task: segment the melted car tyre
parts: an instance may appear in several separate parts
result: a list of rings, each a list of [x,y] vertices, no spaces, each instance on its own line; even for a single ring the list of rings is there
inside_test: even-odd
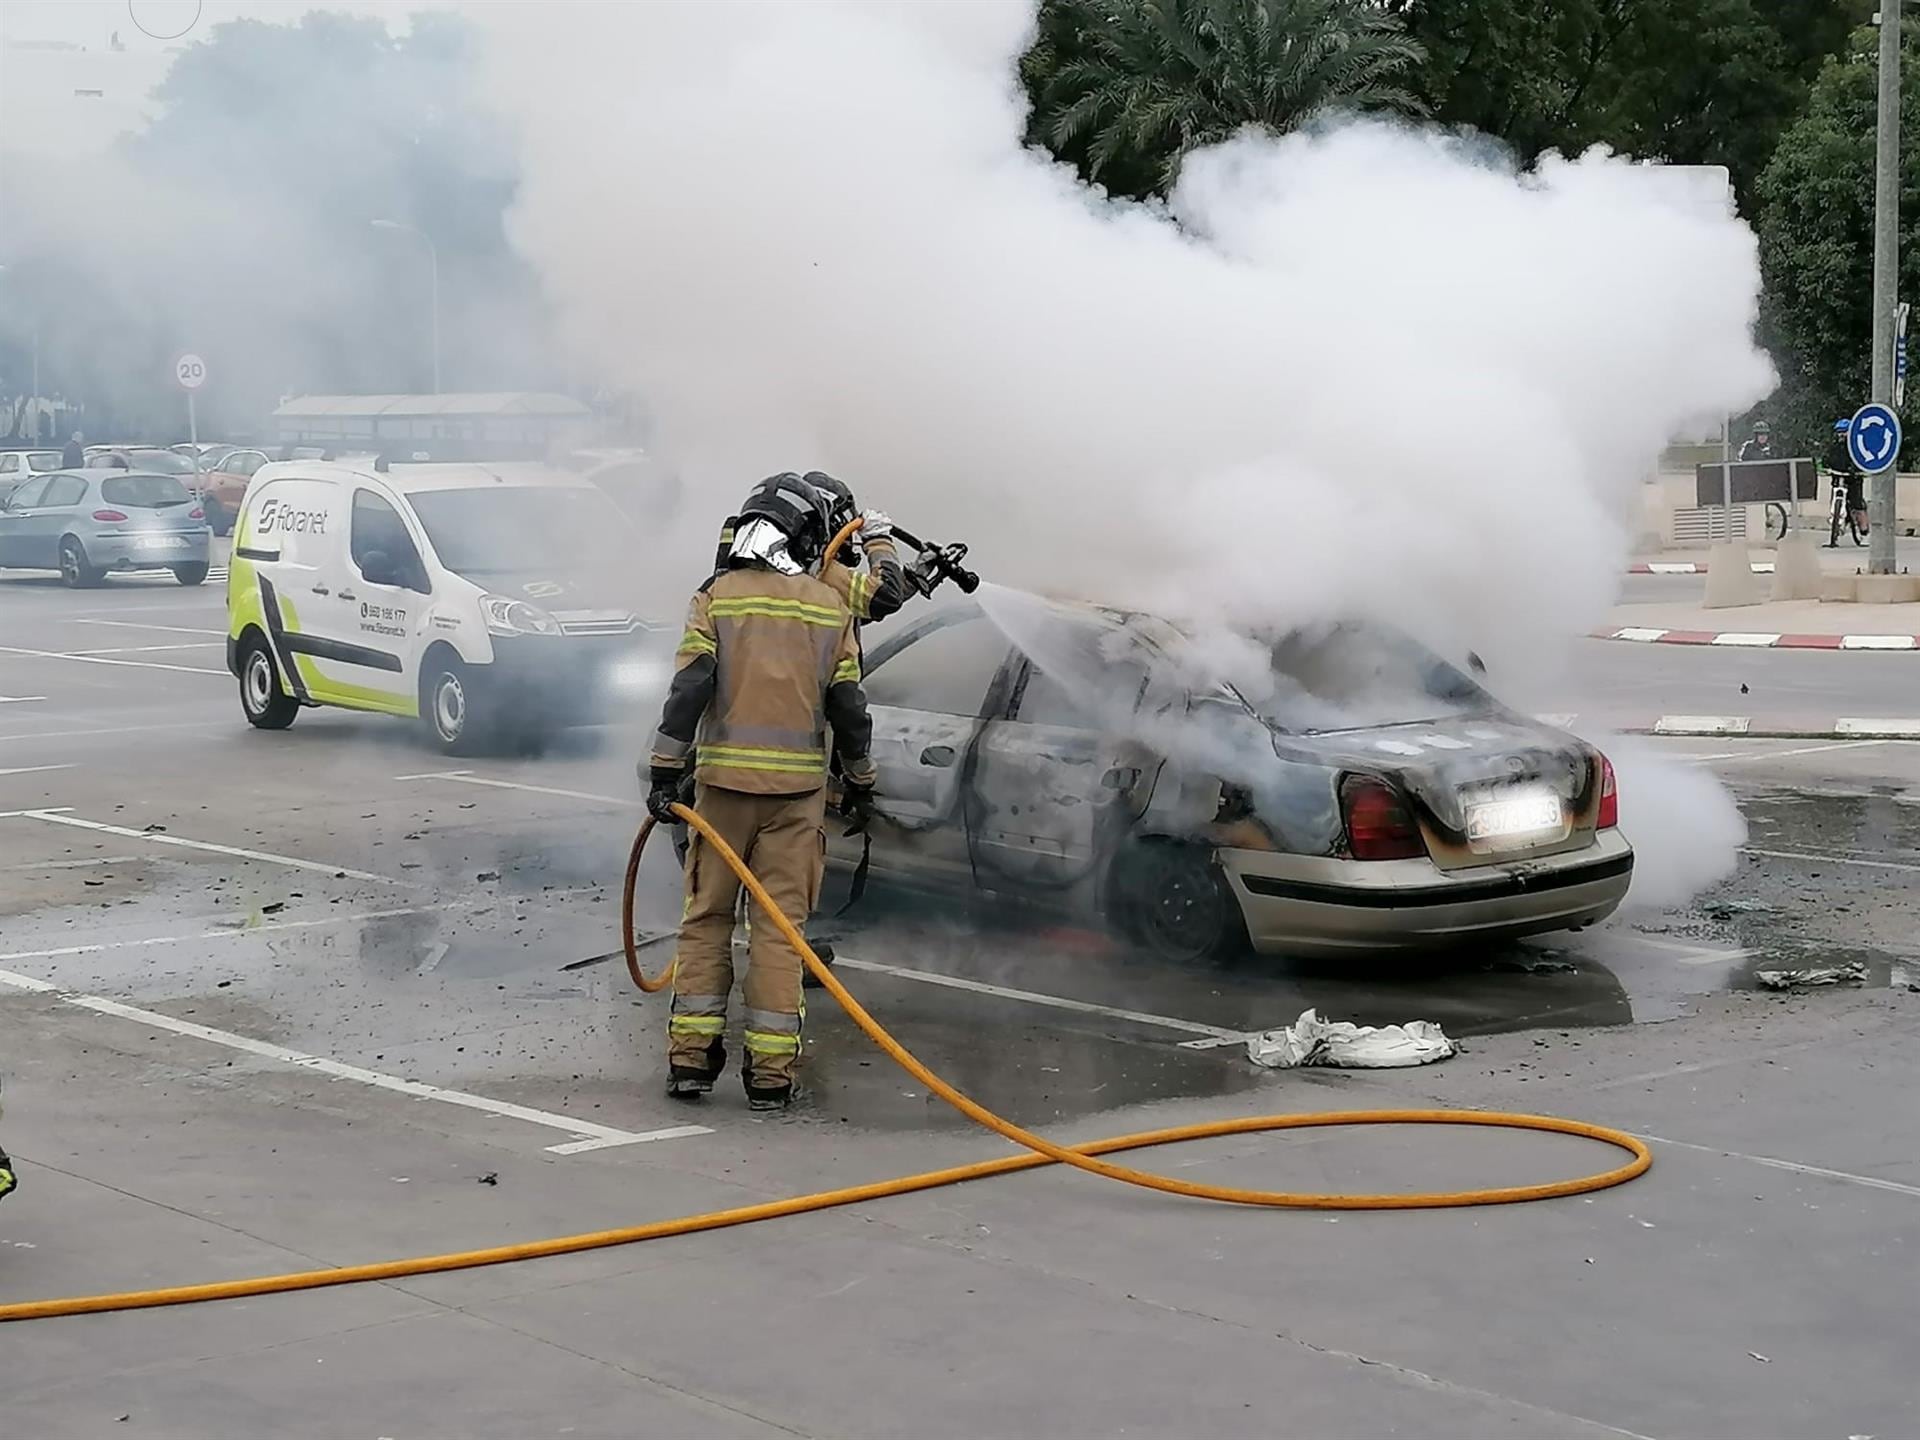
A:
[[[1148,841],[1135,844],[1116,861],[1113,877],[1114,911],[1128,936],[1158,956],[1177,963],[1196,963],[1239,953],[1246,948],[1247,935],[1241,910],[1209,848],[1169,841]]]

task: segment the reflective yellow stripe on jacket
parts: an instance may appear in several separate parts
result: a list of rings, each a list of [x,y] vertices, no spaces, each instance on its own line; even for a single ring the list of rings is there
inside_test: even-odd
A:
[[[825,748],[795,749],[719,745],[702,742],[696,748],[696,764],[725,766],[729,768],[813,775],[824,775],[828,769]]]

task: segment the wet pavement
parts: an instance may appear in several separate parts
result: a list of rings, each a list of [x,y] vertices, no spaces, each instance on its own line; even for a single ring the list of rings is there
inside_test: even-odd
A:
[[[619,876],[639,813],[631,763],[652,720],[570,736],[543,754],[453,761],[430,754],[404,722],[311,711],[280,735],[248,730],[222,661],[222,594],[134,579],[86,593],[0,576],[0,1075],[8,1078],[5,1142],[23,1161],[26,1187],[0,1211],[0,1298],[284,1267],[287,1262],[178,1219],[131,1222],[139,1198],[333,1262],[446,1246],[442,1223],[473,1243],[500,1239],[475,1180],[497,1170],[540,1196],[497,1205],[520,1236],[617,1223],[637,1182],[648,1214],[708,1207],[736,1188],[763,1196],[995,1151],[893,1067],[816,991],[810,995],[805,1103],[782,1120],[748,1120],[736,1092],[680,1108],[661,1097],[664,1000],[634,993],[619,962],[578,965],[615,945]],[[1662,754],[1718,770],[1735,790],[1751,834],[1736,874],[1677,911],[1630,910],[1591,931],[1423,958],[1312,963],[1262,957],[1174,966],[1080,922],[886,887],[814,930],[836,942],[844,979],[907,1046],[970,1094],[1018,1122],[1086,1135],[1136,1128],[1174,1112],[1398,1102],[1427,1095],[1513,1105],[1500,1076],[1566,1083],[1559,1107],[1605,1121],[1576,1078],[1624,1083],[1687,1035],[1679,1065],[1769,1044],[1768,1031],[1826,1013],[1867,1016],[1849,1034],[1912,1022],[1920,965],[1912,881],[1920,872],[1920,749],[1892,742],[1831,747],[1718,740],[1662,742]],[[161,1379],[129,1379],[199,1313],[57,1323],[17,1335],[33,1433],[99,1433],[69,1374],[111,1377],[115,1394],[152,1399],[147,1431],[349,1433],[289,1418],[265,1392],[203,1413]],[[1325,1411],[1316,1433],[1482,1433],[1494,1416],[1534,1433],[1717,1433],[1683,1408],[1641,1413],[1541,1394],[1484,1374],[1444,1393],[1480,1397],[1435,1425],[1408,1396]],[[1247,1064],[1237,1037],[1289,1022],[1307,1008],[1367,1024],[1431,1019],[1468,1044],[1461,1059],[1419,1076],[1274,1075]],[[906,1232],[992,1211],[982,1228],[1033,1226],[1016,1252],[1079,1212],[1052,1202],[1064,1181],[1101,1226],[1141,1226],[1159,1251],[1214,1254],[1235,1220],[1051,1177],[1023,1180],[1038,1209],[971,1190],[914,1202]],[[669,1361],[655,1378],[705,1398],[657,1419],[677,1433],[760,1433],[777,1409]],[[628,1252],[554,1275],[376,1292],[412,1315],[415,1295],[476,1294],[681,1268],[700,1240],[664,1256]],[[1835,994],[1759,996],[1757,971],[1863,961],[1865,983]],[[677,910],[677,874],[663,846],[642,872],[639,928],[665,931]],[[1474,1151],[1493,1169],[1577,1171],[1592,1156],[1513,1143]],[[821,1400],[800,1433],[888,1433],[905,1412],[840,1410]],[[1885,1160],[1847,1159],[1884,1177],[1912,1169],[1901,1121],[1881,1117]],[[1887,1435],[1920,1429],[1912,1399],[1888,1392],[1863,1408]],[[567,1379],[551,1378],[550,1404],[513,1412],[531,1434],[556,1430]],[[1030,1296],[1008,1324],[1099,1326],[1091,1313],[1064,1319]],[[1918,1238],[1911,1197],[1878,1225],[1882,1246]],[[383,1434],[489,1431],[477,1420],[390,1428],[376,1406],[365,1418]],[[355,1186],[335,1221],[318,1212],[328,1166]],[[303,1314],[344,1317],[333,1334],[384,1321],[332,1299]],[[77,1372],[73,1336],[110,1336],[109,1357]],[[1452,1167],[1424,1140],[1396,1153],[1414,1170]],[[328,1352],[339,1363],[377,1385],[379,1356]],[[425,1367],[452,1384],[464,1373],[452,1342]],[[517,1364],[511,1327],[486,1330],[498,1364]],[[1364,1157],[1360,1142],[1314,1139],[1306,1154]],[[1653,1204],[1659,1170],[1607,1211]],[[296,1214],[328,1237],[309,1249],[280,1221]],[[243,1306],[279,1325],[301,1300]],[[831,1253],[848,1232],[799,1221]],[[935,1286],[948,1307],[975,1293],[948,1277]],[[758,1235],[721,1254],[750,1256],[780,1242]],[[1263,1176],[1207,1159],[1238,1183],[1281,1183]],[[1270,1150],[1241,1147],[1253,1171],[1276,1168]]]

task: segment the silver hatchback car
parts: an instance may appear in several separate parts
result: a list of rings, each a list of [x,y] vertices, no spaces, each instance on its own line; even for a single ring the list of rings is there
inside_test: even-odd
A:
[[[167,569],[184,585],[200,585],[209,573],[211,533],[199,502],[178,476],[117,468],[89,468],[35,477],[18,486],[0,506],[0,567],[58,569],[66,585],[76,588],[97,585],[109,571]]]

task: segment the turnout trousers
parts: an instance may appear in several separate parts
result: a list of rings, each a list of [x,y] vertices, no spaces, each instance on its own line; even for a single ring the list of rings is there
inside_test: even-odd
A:
[[[675,965],[669,1033],[669,1063],[694,1070],[717,1071],[733,979],[732,940],[742,885],[731,869],[697,831],[691,837],[685,865],[685,902]],[[750,794],[701,783],[693,807],[732,846],[795,925],[803,928],[818,898],[824,870],[826,789],[794,795]],[[749,967],[744,981],[746,1073],[751,1085],[790,1085],[800,1051],[803,961],[767,916],[749,914]]]

